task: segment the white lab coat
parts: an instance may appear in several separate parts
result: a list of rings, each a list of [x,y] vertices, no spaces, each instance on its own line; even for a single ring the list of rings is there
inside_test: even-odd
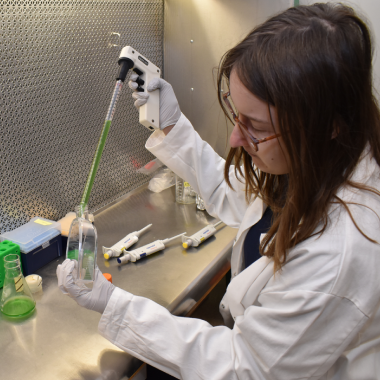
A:
[[[370,242],[360,234],[345,210],[337,206],[331,208],[329,226],[322,236],[309,238],[290,251],[287,262],[282,271],[273,276],[273,262],[264,256],[243,271],[243,243],[248,229],[260,219],[264,210],[262,202],[257,199],[247,207],[244,197],[244,184],[232,179],[236,192],[229,189],[223,178],[224,161],[196,133],[187,119],[182,115],[175,127],[165,138],[160,131],[155,132],[147,142],[147,148],[174,171],[185,178],[204,199],[209,212],[233,227],[239,228],[231,259],[233,277],[221,305],[224,315],[231,315],[235,322],[232,329],[225,326],[212,327],[206,321],[173,316],[164,308],[152,301],[116,288],[99,323],[99,332],[117,346],[136,357],[179,378],[188,379],[290,380],[313,379],[371,380],[380,379],[380,245]],[[356,202],[365,206],[350,205],[350,209],[360,228],[370,237],[380,241],[380,198],[368,192],[343,189],[337,194],[348,202]],[[365,154],[354,172],[353,179],[380,190],[379,167],[369,154]]]

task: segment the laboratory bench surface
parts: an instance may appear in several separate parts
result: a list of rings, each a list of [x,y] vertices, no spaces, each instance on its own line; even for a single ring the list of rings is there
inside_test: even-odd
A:
[[[115,258],[108,261],[103,258],[102,246],[110,247],[129,233],[140,229],[151,223],[153,227],[140,237],[138,242],[129,249],[137,248],[154,241],[172,237],[186,231],[189,236],[216,220],[205,212],[197,210],[195,204],[183,205],[175,202],[174,186],[160,193],[153,193],[144,185],[95,213],[95,224],[98,234],[98,256],[97,263],[101,271],[112,275],[114,285],[130,292],[135,295],[146,297],[165,307],[174,314],[190,316],[204,298],[224,276],[229,269],[232,245],[237,231],[223,224],[217,227],[217,233],[198,247],[186,250],[182,247],[180,238],[168,244],[164,250],[135,262],[119,266]],[[18,323],[6,321],[0,314],[0,378],[10,380],[22,379],[35,380],[123,380],[131,378],[141,366],[142,362],[122,351],[98,334],[98,324],[101,314],[81,308],[70,297],[63,295],[57,286],[56,267],[66,257],[61,257],[37,271],[43,280],[43,291],[35,294],[36,304],[36,313],[26,321]]]

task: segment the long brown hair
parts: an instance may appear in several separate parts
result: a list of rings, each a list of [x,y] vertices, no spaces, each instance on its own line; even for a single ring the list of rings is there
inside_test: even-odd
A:
[[[372,51],[370,33],[366,25],[351,8],[340,4],[313,4],[289,9],[258,26],[240,43],[225,54],[220,63],[218,75],[218,87],[219,101],[222,107],[221,91],[233,68],[246,88],[256,96],[276,108],[283,145],[288,154],[290,172],[286,175],[274,175],[262,172],[255,167],[249,155],[241,148],[232,148],[226,160],[225,179],[231,187],[228,173],[230,165],[235,163],[235,174],[239,173],[245,177],[247,201],[259,195],[274,211],[273,223],[260,248],[262,253],[274,259],[276,271],[285,264],[288,250],[316,233],[322,235],[328,224],[328,210],[332,203],[339,203],[348,211],[355,225],[364,236],[372,241],[356,224],[346,203],[336,195],[339,188],[346,185],[380,194],[377,190],[349,180],[365,148],[369,144],[373,156],[380,166],[380,117],[378,105],[372,91]],[[315,232],[321,222],[323,227]]]

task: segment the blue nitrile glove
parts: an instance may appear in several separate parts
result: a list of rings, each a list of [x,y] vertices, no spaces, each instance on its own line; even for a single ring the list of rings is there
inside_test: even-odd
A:
[[[58,265],[57,269],[58,285],[63,294],[69,295],[72,298],[80,305],[90,310],[93,310],[103,314],[109,300],[115,288],[116,287],[105,278],[97,266],[95,272],[95,278],[92,289],[87,288],[84,284],[77,283],[76,272],[77,261],[75,260],[66,259],[62,264]]]
[[[149,97],[149,92],[154,91],[158,89],[160,90],[160,124],[159,126],[161,130],[169,126],[174,125],[177,123],[181,115],[181,111],[176,97],[172,87],[169,83],[164,80],[160,78],[156,78],[150,81],[147,87],[147,92],[141,92],[135,91],[137,89],[138,85],[136,82],[138,75],[134,73],[130,75],[129,87],[134,90],[132,96],[135,100],[134,104],[137,109],[146,103]]]

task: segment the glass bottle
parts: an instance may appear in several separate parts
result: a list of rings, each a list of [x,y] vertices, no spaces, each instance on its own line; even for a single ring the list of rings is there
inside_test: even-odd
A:
[[[13,319],[23,319],[29,317],[35,309],[35,301],[27,283],[22,273],[21,269],[19,256],[15,254],[10,254],[4,257],[4,262],[5,276],[2,296],[0,304],[1,312],[7,317]]]
[[[195,193],[188,182],[184,181],[181,177],[177,176],[176,177],[176,202],[178,203],[187,204],[191,204],[195,203]]]
[[[66,258],[77,260],[78,264],[76,268],[76,276],[78,281],[86,284],[90,284],[93,282],[95,275],[95,270],[97,259],[97,232],[95,227],[88,218],[88,212],[87,207],[82,214],[79,207],[77,210],[77,217],[72,221],[69,232],[66,253]]]

